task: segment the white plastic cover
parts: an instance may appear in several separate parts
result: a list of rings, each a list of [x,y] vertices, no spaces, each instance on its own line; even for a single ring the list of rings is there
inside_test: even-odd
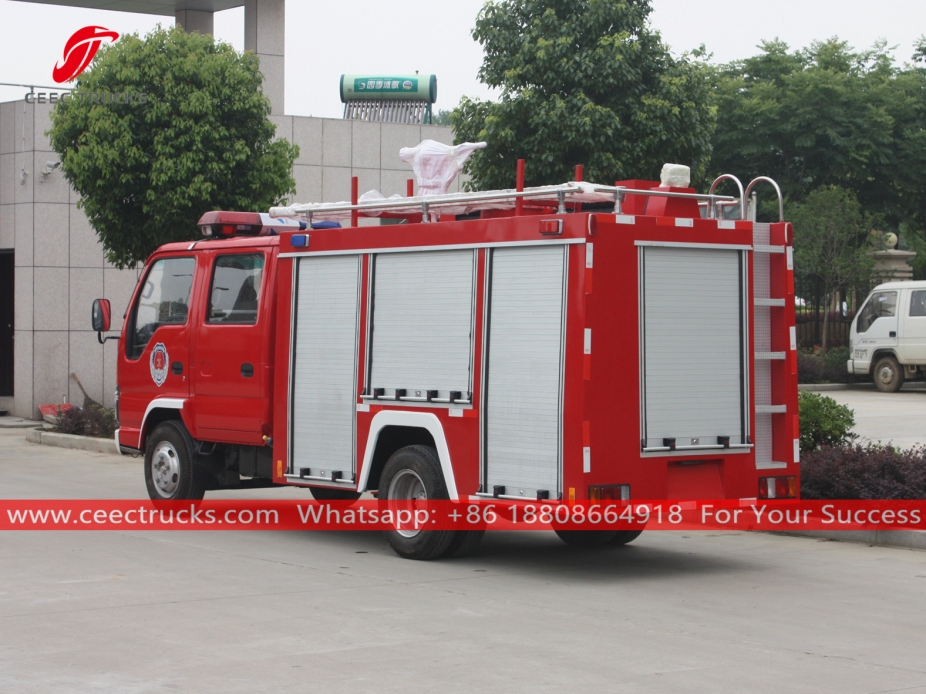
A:
[[[690,184],[690,167],[684,165],[665,163],[661,172],[661,185],[664,187],[670,187],[687,188]]]
[[[475,150],[487,147],[485,142],[471,143],[467,142],[452,146],[426,139],[414,148],[405,147],[400,149],[399,155],[402,160],[412,166],[417,179],[417,196],[443,195],[447,193],[452,182],[462,170],[467,160]]]

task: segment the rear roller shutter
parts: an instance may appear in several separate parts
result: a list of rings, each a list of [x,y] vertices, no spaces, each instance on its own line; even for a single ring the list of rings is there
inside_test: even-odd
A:
[[[642,437],[644,450],[664,450],[673,445],[678,449],[719,448],[728,436],[731,447],[745,445],[744,307],[743,303],[744,281],[743,254],[742,250],[682,247],[640,246],[641,291],[641,337]]]

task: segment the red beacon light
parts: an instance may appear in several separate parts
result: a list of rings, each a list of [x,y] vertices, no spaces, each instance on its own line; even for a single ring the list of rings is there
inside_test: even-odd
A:
[[[206,213],[200,218],[198,225],[204,236],[214,238],[229,238],[237,236],[260,236],[263,226],[263,221],[260,213],[233,211],[211,211]]]

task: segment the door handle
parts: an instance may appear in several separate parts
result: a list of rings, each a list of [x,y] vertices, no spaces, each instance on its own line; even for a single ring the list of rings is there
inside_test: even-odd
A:
[[[249,363],[245,363],[241,365],[241,375],[246,378],[251,378],[254,372],[253,365]]]
[[[896,338],[896,331],[890,331],[889,333],[889,337],[894,338]]]
[[[183,364],[178,361],[174,361],[171,366],[172,373],[175,375],[182,375],[183,371]]]

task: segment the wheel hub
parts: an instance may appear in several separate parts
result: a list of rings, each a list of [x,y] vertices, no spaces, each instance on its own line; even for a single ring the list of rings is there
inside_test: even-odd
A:
[[[392,480],[389,486],[387,498],[390,502],[390,508],[394,511],[408,509],[414,513],[415,508],[427,501],[427,492],[423,481],[415,471],[408,469],[400,471]],[[421,530],[404,528],[397,526],[396,531],[404,537],[409,538],[417,536]],[[395,502],[407,502],[405,503],[393,503]]]
[[[163,441],[157,445],[152,456],[151,467],[151,472],[153,484],[159,495],[165,498],[171,498],[176,491],[179,485],[180,466],[178,454],[170,442]]]

